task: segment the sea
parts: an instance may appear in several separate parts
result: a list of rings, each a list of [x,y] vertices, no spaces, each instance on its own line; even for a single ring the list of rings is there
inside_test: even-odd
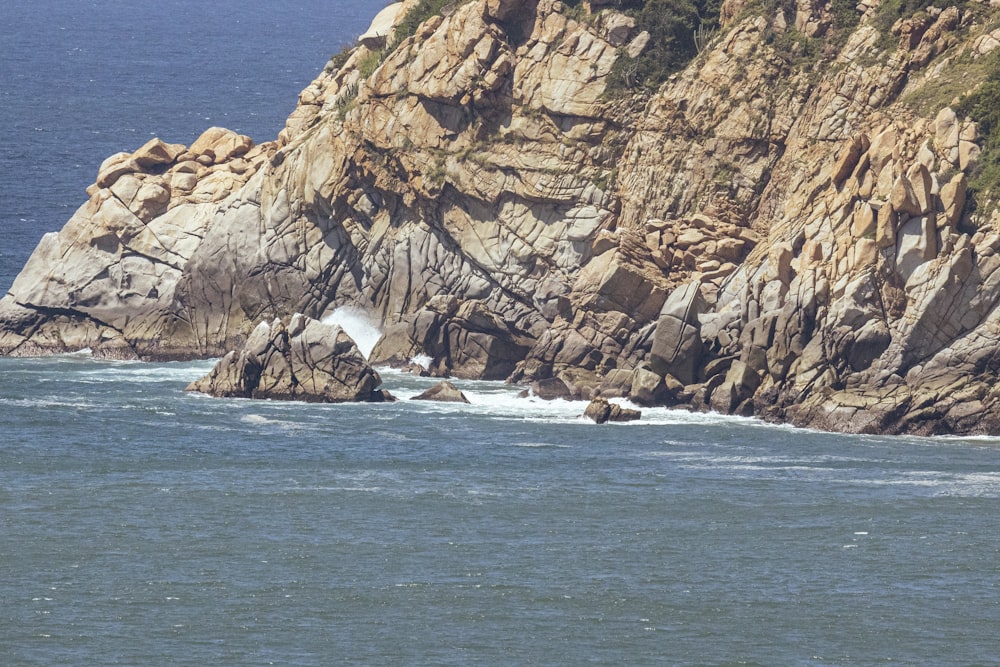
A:
[[[167,364],[97,360],[85,352],[37,359],[0,358],[0,666],[515,665],[1000,665],[1000,439],[851,436],[801,430],[743,418],[646,408],[639,422],[597,426],[582,418],[583,402],[541,401],[503,383],[458,381],[470,404],[440,404],[407,400],[437,381],[383,369],[384,386],[402,400],[394,403],[325,405],[209,398],[183,389],[212,367],[212,360]],[[225,125],[262,141],[275,137],[301,91],[332,55],[364,30],[381,3],[370,0],[1,0],[0,33],[0,290],[6,289],[43,233],[58,229],[81,203],[102,159],[115,152],[135,149],[153,136],[189,144],[209,125]],[[339,321],[367,347],[379,333],[346,312]]]

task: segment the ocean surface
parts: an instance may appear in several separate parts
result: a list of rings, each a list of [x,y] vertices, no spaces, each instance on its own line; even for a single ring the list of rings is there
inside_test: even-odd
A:
[[[86,353],[40,359],[0,359],[0,666],[204,665],[1000,665],[1000,439],[858,437],[810,432],[742,419],[647,408],[640,423],[597,426],[579,418],[585,404],[518,397],[519,388],[496,383],[460,382],[472,404],[321,405],[215,399],[183,392],[212,362],[157,364],[93,360]],[[337,49],[365,28],[378,2],[259,2],[3,0],[0,24],[0,288],[5,290],[43,232],[58,229],[80,203],[104,156],[138,147],[153,135],[189,144],[209,124],[230,126],[263,141],[276,135],[299,92]],[[405,400],[435,381],[386,371],[385,386]]]

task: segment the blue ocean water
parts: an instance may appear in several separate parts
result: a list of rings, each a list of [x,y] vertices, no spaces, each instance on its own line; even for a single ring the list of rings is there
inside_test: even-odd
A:
[[[472,404],[315,405],[213,399],[183,392],[212,362],[157,364],[102,361],[81,354],[41,359],[0,359],[0,665],[747,665],[1000,665],[1000,440],[856,437],[810,432],[734,418],[647,409],[638,423],[597,427],[579,418],[584,404],[518,398],[518,387],[463,381]],[[364,29],[379,3],[5,0],[0,23],[0,216],[0,285],[7,286],[42,233],[62,226],[108,153],[136,148],[152,135],[188,143],[210,124],[226,125],[263,141],[276,135],[298,92],[344,42]],[[433,381],[387,372],[386,387],[405,400]]]
[[[460,382],[473,404],[324,405],[213,399],[181,391],[211,363],[161,364],[109,362],[75,355],[39,360],[0,359],[0,642],[4,665],[331,665],[667,665],[1000,665],[1000,529],[1000,448],[995,441],[852,437],[806,432],[747,420],[646,409],[641,423],[598,427],[580,418],[584,404],[518,399],[516,388],[496,383]],[[385,384],[404,400],[434,381],[387,372]]]

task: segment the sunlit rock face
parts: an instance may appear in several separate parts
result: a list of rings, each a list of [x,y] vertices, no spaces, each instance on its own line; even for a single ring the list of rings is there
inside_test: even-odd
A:
[[[260,324],[299,313],[318,320],[347,305],[367,313],[385,334],[371,353],[372,362],[403,366],[419,355],[432,375],[538,381],[556,379],[575,397],[623,396],[647,404],[671,404],[758,416],[839,431],[922,432],[998,432],[997,372],[1000,222],[994,199],[980,191],[972,208],[969,190],[984,144],[978,124],[954,111],[953,98],[980,83],[962,63],[984,62],[996,45],[995,8],[960,6],[900,20],[886,33],[877,7],[862,6],[846,28],[823,4],[801,3],[794,17],[730,0],[722,9],[722,25],[690,63],[654,91],[609,89],[619,63],[639,56],[650,40],[634,19],[607,7],[573,8],[546,0],[486,0],[456,4],[397,41],[396,28],[416,3],[408,1],[381,16],[364,42],[335,62],[304,90],[278,139],[258,146],[236,133],[213,127],[189,147],[155,141],[101,164],[87,201],[60,232],[45,237],[0,305],[0,353],[26,355],[91,348],[97,355],[153,359],[221,356],[244,345]]]

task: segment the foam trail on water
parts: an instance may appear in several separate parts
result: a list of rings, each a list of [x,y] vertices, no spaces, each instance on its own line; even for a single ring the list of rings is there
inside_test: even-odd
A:
[[[368,359],[377,342],[382,336],[382,332],[376,325],[371,317],[362,309],[349,307],[342,307],[321,319],[324,324],[340,326],[354,341],[363,355]]]

